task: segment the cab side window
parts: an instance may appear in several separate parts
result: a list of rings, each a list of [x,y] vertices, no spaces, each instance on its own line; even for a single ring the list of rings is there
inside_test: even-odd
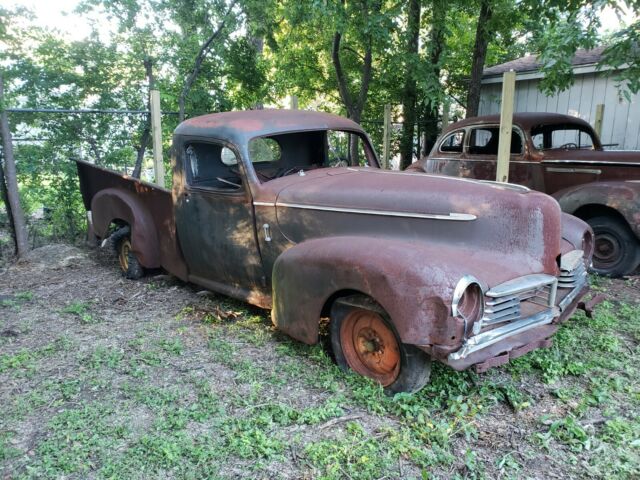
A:
[[[499,127],[481,127],[472,129],[470,133],[469,144],[469,155],[497,155],[498,151],[499,135]],[[523,145],[521,134],[513,128],[512,133],[510,154],[521,154]]]
[[[440,144],[439,150],[442,152],[453,152],[462,153],[463,149],[464,134],[464,130],[458,130],[447,135],[444,139]]]
[[[238,190],[243,186],[238,167],[238,159],[236,153],[229,148],[219,144],[200,142],[190,142],[185,145],[184,152],[184,162],[188,184],[193,187],[225,191]]]

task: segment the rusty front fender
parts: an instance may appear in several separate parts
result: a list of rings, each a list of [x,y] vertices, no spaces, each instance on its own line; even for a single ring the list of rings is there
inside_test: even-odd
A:
[[[582,220],[572,215],[563,212],[562,217],[562,237],[563,241],[561,247],[561,253],[563,254],[575,249],[584,250],[586,262],[590,263],[593,252],[594,245],[593,238],[593,232],[590,226]]]
[[[640,239],[640,183],[635,181],[605,181],[583,184],[558,191],[552,195],[560,204],[563,211],[583,217],[587,214],[590,206],[596,206],[607,207],[616,211],[622,215],[636,236]]]
[[[134,193],[119,189],[107,188],[96,193],[91,202],[91,207],[93,223],[96,234],[102,238],[106,237],[110,224],[116,220],[122,220],[131,226],[131,236],[132,250],[136,255],[143,266],[147,268],[157,268],[161,266],[159,242],[155,225],[151,214],[142,206]]]
[[[318,342],[320,317],[335,298],[357,292],[370,296],[388,313],[403,343],[425,346],[433,345],[454,346],[460,344],[463,334],[463,321],[450,316],[450,303],[456,284],[468,270],[467,265],[474,262],[465,254],[453,255],[454,249],[440,245],[429,246],[411,244],[393,239],[378,239],[345,236],[311,240],[292,247],[278,258],[273,268],[273,304],[272,317],[277,327],[294,338],[309,344]]]

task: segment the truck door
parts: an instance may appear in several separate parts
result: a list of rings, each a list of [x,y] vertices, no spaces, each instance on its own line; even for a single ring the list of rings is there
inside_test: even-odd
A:
[[[213,282],[245,290],[259,288],[263,274],[254,231],[253,211],[247,185],[239,168],[238,154],[229,146],[211,141],[187,140],[176,146],[177,171],[182,173],[181,188],[174,188],[175,216],[179,240],[189,271],[189,280],[208,287]]]

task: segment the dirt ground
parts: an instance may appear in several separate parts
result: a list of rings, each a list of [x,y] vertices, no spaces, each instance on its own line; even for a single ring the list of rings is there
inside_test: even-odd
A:
[[[592,320],[581,314],[558,334],[558,346],[481,375],[455,372],[434,365],[431,385],[417,395],[388,398],[372,383],[336,369],[325,346],[303,346],[272,329],[268,313],[204,291],[159,272],[138,282],[120,276],[112,252],[52,244],[31,252],[28,257],[0,272],[0,475],[4,478],[600,478],[640,478],[638,455],[640,444],[638,369],[635,365],[640,357],[640,279],[595,280],[594,290],[608,299]]]

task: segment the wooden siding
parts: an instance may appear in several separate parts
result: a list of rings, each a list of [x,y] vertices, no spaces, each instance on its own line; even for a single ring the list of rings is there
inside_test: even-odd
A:
[[[516,80],[516,87],[514,112],[552,112],[572,115],[584,119],[593,125],[596,113],[596,105],[601,103],[605,104],[601,139],[603,144],[616,144],[605,148],[611,149],[640,150],[640,94],[633,95],[630,103],[618,92],[617,83],[611,75],[595,72],[575,76],[575,83],[569,89],[552,96],[547,96],[538,90],[538,79]],[[479,115],[500,113],[501,83],[490,83],[482,85]]]

